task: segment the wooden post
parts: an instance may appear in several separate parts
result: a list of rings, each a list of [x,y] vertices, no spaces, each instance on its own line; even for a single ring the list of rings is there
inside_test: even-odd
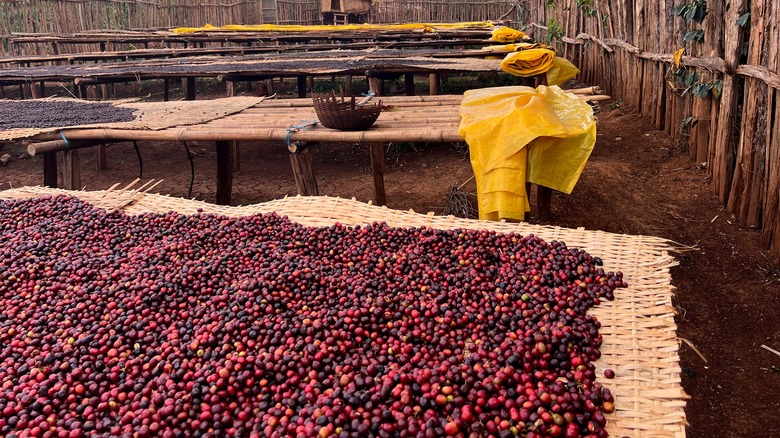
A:
[[[57,188],[58,181],[57,164],[57,152],[51,152],[43,154],[43,172],[44,186],[53,188]]]
[[[35,83],[31,83],[30,85],[31,95],[33,99],[39,99],[43,97],[44,97],[44,85],[43,87],[44,82],[42,81],[37,84]]]
[[[226,93],[227,97],[231,97],[235,96],[235,81],[230,80],[226,80]]]
[[[550,188],[539,185],[537,185],[537,208],[540,221],[545,221],[549,220],[551,207],[552,189]]]
[[[345,86],[344,90],[345,96],[347,96],[348,97],[352,95],[352,75],[346,75],[345,78]]]
[[[297,77],[297,81],[298,97],[301,98],[306,98],[307,93],[306,86],[306,76],[299,76]]]
[[[370,143],[369,145],[372,171],[374,182],[375,201],[376,205],[386,205],[386,195],[384,183],[385,163],[385,145],[382,143]]]
[[[431,73],[429,76],[429,94],[432,95],[438,95],[439,93],[439,80],[440,78],[438,73]]]
[[[186,77],[182,79],[185,90],[185,100],[196,100],[195,77]]]
[[[104,83],[102,84],[101,85],[101,96],[102,100],[107,100],[110,98],[109,93],[109,88],[108,84]]]
[[[412,73],[406,73],[404,76],[405,89],[407,97],[408,96],[414,96],[415,94],[414,83],[414,74]]]
[[[374,92],[377,96],[381,96],[382,94],[382,89],[379,78],[375,76],[369,76],[368,79],[369,86],[369,90]]]
[[[96,170],[100,171],[101,170],[105,170],[107,167],[107,159],[106,146],[102,144],[96,147]]]
[[[290,154],[290,158],[297,191],[299,195],[308,196],[315,196],[319,195],[316,179],[313,169],[313,155],[307,145],[303,145],[298,147],[297,151]]]
[[[233,171],[236,172],[240,171],[240,142],[236,141],[230,141],[231,148],[232,160]]]
[[[69,190],[77,190],[81,189],[80,170],[80,164],[77,150],[70,150],[62,153],[63,165],[62,164],[63,172],[63,188]]]
[[[165,102],[169,101],[170,86],[170,82],[169,78],[164,78],[163,91],[163,98]]]
[[[231,142],[227,141],[216,141],[217,165],[217,174],[216,203],[219,205],[230,205],[233,175],[233,164]]]

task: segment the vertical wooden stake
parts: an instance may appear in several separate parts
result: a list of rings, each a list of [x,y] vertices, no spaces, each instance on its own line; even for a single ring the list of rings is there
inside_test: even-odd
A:
[[[164,78],[163,98],[165,102],[169,101],[170,87],[170,82],[169,78]]]
[[[185,100],[196,100],[195,77],[186,77],[182,79],[185,90]]]
[[[233,166],[231,142],[227,141],[216,141],[217,163],[217,176],[216,203],[219,205],[229,205],[231,198],[233,174]]]
[[[381,96],[381,86],[379,78],[375,76],[369,76],[368,79],[369,86],[369,90],[374,92],[377,96]]]
[[[384,183],[385,163],[385,145],[382,143],[369,143],[372,170],[374,182],[375,201],[376,205],[386,205],[386,195]]]
[[[438,73],[431,73],[429,76],[429,94],[432,95],[438,95],[439,93],[439,83],[440,77]]]
[[[233,171],[236,172],[240,171],[240,143],[237,141],[230,141],[231,147],[232,159],[233,167]]]
[[[298,97],[301,98],[305,98],[307,94],[306,85],[306,76],[299,76],[297,77],[297,81]]]
[[[107,160],[106,145],[101,144],[96,147],[96,170],[105,170],[107,167]]]
[[[43,172],[44,186],[53,188],[57,188],[58,181],[57,162],[57,152],[51,152],[43,154]]]
[[[404,76],[405,89],[407,97],[408,96],[414,96],[415,94],[414,83],[414,74],[412,73],[406,73]]]
[[[42,87],[40,86],[44,83],[42,81],[38,84],[34,83],[30,83],[30,85],[31,95],[33,99],[39,99],[43,97]]]
[[[352,95],[352,75],[347,75],[345,78],[345,86],[344,90],[345,96],[346,96],[348,97]]]
[[[549,220],[551,207],[552,189],[544,186],[537,185],[537,207],[540,220],[545,221]]]
[[[231,97],[235,96],[235,81],[229,80],[226,83],[226,93],[227,97]]]
[[[297,190],[299,195],[306,196],[315,196],[319,195],[316,179],[313,169],[313,156],[308,146],[300,146],[297,151],[290,154],[290,159]]]
[[[69,190],[81,190],[80,169],[80,164],[77,150],[70,150],[62,153],[63,165],[63,188]]]

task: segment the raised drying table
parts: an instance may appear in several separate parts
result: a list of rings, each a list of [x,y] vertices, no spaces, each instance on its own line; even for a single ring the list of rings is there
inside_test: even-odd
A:
[[[212,57],[208,56],[82,65],[38,66],[0,69],[0,85],[10,85],[49,81],[61,81],[74,82],[80,90],[89,85],[123,82],[133,82],[146,79],[167,79],[180,78],[185,79],[186,99],[195,100],[195,78],[202,77],[218,78],[225,81],[268,79],[278,77],[298,77],[299,97],[305,97],[307,77],[319,75],[365,75],[371,78],[381,74],[407,74],[407,87],[410,81],[409,76],[416,73],[432,75],[431,93],[436,90],[436,76],[442,73],[461,72],[500,72],[500,60],[493,60],[463,57],[445,58],[446,51],[439,51],[435,58],[430,50],[370,49],[366,50],[335,50],[319,52],[287,53],[264,55],[250,55],[226,57]],[[378,88],[375,82],[372,89]]]

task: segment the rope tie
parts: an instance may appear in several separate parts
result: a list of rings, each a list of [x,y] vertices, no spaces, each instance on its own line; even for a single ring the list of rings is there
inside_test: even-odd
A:
[[[65,146],[65,151],[69,150],[71,148],[71,144],[64,134],[64,131],[60,131],[60,134]]]
[[[320,122],[317,120],[311,120],[309,121],[301,121],[303,124],[298,125],[287,128],[286,131],[285,141],[289,150],[293,142],[291,140],[291,132],[297,132],[303,129],[311,129],[315,127]],[[295,144],[296,147],[301,145],[301,141],[296,141]]]

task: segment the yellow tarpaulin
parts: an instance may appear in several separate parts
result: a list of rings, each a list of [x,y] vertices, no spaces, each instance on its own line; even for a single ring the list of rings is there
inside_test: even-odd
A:
[[[570,62],[564,58],[557,57],[554,50],[547,48],[531,48],[529,49],[508,53],[500,65],[502,70],[513,75],[523,77],[533,76],[544,73],[546,74],[548,85],[560,85],[579,74],[579,69]]]
[[[490,22],[464,22],[462,23],[418,23],[396,24],[359,24],[337,25],[277,25],[271,24],[249,25],[226,25],[221,27],[217,27],[207,24],[202,27],[180,27],[172,29],[173,33],[181,34],[201,32],[218,32],[222,31],[233,32],[296,32],[319,31],[343,31],[366,30],[417,30],[421,31],[441,29],[456,29],[479,28],[493,29],[494,25]]]
[[[520,39],[526,39],[527,37],[524,32],[506,27],[499,27],[492,31],[492,35],[491,39],[495,41],[508,43],[516,41]]]
[[[581,99],[554,86],[540,86],[536,88],[518,86],[470,90],[465,93],[460,110],[461,119],[459,133],[469,145],[471,160],[476,179],[480,220],[523,220],[525,212],[530,209],[525,188],[526,181],[571,194],[596,141],[596,125],[591,107]]]

